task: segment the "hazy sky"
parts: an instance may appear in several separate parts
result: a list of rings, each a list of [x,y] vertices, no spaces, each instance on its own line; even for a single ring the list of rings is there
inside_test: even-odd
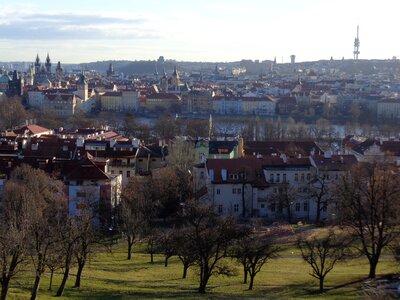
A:
[[[333,1],[321,0],[128,0],[34,0],[23,0],[13,1],[0,0],[0,61],[33,61],[37,52],[43,61],[48,50],[53,61],[68,63],[86,62],[100,60],[127,60],[156,59],[161,55],[168,59],[196,61],[231,61],[243,59],[273,59],[276,55],[278,62],[289,61],[290,54],[295,54],[297,61],[328,59],[332,56],[336,59],[352,57],[353,45],[357,24],[360,24],[360,58],[375,58],[384,59],[400,55],[400,41],[398,37],[400,26],[399,18],[400,0],[337,0]]]

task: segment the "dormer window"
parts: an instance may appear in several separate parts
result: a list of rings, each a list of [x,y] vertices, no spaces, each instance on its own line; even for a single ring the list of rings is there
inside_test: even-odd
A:
[[[236,174],[229,174],[229,178],[232,180],[237,180],[238,179],[238,175]]]

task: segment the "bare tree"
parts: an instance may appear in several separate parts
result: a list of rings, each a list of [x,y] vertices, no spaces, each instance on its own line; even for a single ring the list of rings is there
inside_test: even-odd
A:
[[[11,280],[17,273],[19,264],[23,261],[23,254],[24,256],[23,245],[25,243],[20,241],[21,236],[19,231],[12,227],[8,227],[8,224],[1,222],[0,225],[0,244],[1,266],[1,275],[0,279],[1,287],[1,295],[0,299],[5,300],[7,297],[9,286]]]
[[[250,277],[249,290],[253,289],[254,280],[256,276],[261,270],[264,265],[271,259],[276,258],[279,251],[279,248],[275,245],[272,234],[266,234],[262,235],[254,233],[249,234],[236,242],[233,248],[233,257],[236,258],[238,262],[242,264],[244,273],[244,283],[247,283],[248,274]]]
[[[81,208],[78,215],[75,219],[77,224],[76,228],[78,232],[75,249],[75,253],[74,253],[78,267],[74,288],[79,288],[81,285],[81,279],[83,271],[90,254],[94,251],[93,247],[97,244],[100,237],[94,227],[94,223],[95,213],[93,205],[88,205],[82,206],[81,204]]]
[[[244,236],[245,232],[235,222],[233,218],[220,218],[215,212],[215,208],[196,202],[187,202],[185,209],[185,221],[188,232],[187,239],[188,243],[192,243],[194,247],[193,255],[197,257],[196,265],[200,267],[200,283],[198,289],[199,293],[205,293],[208,282],[211,276],[218,274],[231,276],[232,272],[226,265],[221,265],[221,260],[226,257],[228,248],[238,239]]]
[[[47,256],[46,262],[46,266],[50,271],[50,275],[49,286],[48,290],[50,291],[52,290],[54,273],[57,270],[61,269],[63,264],[63,258],[61,252],[62,251],[57,251],[55,248],[55,251],[51,251]]]
[[[22,125],[29,115],[26,111],[22,104],[20,99],[18,97],[14,97],[6,100],[0,106],[0,129],[13,129],[14,127]]]
[[[383,249],[389,245],[398,235],[398,218],[400,211],[400,180],[398,174],[398,170],[388,165],[367,164],[363,164],[353,169],[351,173],[343,177],[338,185],[337,192],[337,214],[342,225],[349,229],[354,238],[361,244],[355,248],[368,259],[370,267],[369,272],[369,278],[375,278],[376,274],[376,269]]]
[[[6,229],[7,233],[3,232],[3,241],[7,241],[4,234],[10,234],[14,244],[13,253],[6,253],[6,243],[2,243],[3,263],[2,283],[6,293],[8,283],[11,275],[15,272],[15,268],[20,261],[23,253],[21,249],[26,249],[32,259],[36,274],[34,285],[32,289],[31,299],[36,299],[39,287],[41,277],[45,270],[47,257],[50,252],[55,242],[54,236],[51,229],[56,228],[58,218],[65,213],[65,204],[61,182],[49,178],[43,171],[33,169],[28,166],[24,165],[14,170],[9,181],[7,182],[3,197],[2,209],[3,219],[6,223],[2,229]],[[9,257],[12,257],[10,263],[7,263]],[[21,240],[21,234],[25,237]]]
[[[316,215],[315,224],[319,224],[321,220],[321,213],[326,210],[329,203],[333,198],[332,185],[324,174],[316,174],[311,178],[309,192],[309,196],[310,200],[315,201],[316,205]]]
[[[287,220],[290,224],[292,221],[292,210],[293,204],[297,197],[297,192],[294,187],[289,187],[287,183],[285,183],[277,185],[277,192],[270,195],[269,202],[276,203],[278,204],[278,210],[282,215],[286,215]]]
[[[135,241],[143,232],[145,232],[149,224],[151,217],[155,215],[157,207],[153,200],[152,194],[153,192],[149,178],[139,178],[133,177],[129,182],[123,191],[121,200],[118,211],[119,219],[119,225],[122,232],[125,236],[127,241],[128,249],[127,259],[131,261],[132,255],[132,248]]]
[[[61,239],[60,243],[64,261],[63,268],[64,269],[63,276],[60,286],[56,293],[56,296],[59,297],[63,295],[67,281],[69,277],[71,267],[73,263],[74,254],[77,246],[77,242],[79,237],[78,223],[74,217],[71,216],[66,218],[65,222],[63,223],[59,233]]]
[[[151,232],[151,233],[147,235],[147,239],[146,250],[150,255],[150,263],[153,264],[154,262],[154,254],[156,254],[158,250],[158,242],[159,238],[158,234],[154,231]]]
[[[177,172],[173,168],[168,167],[157,170],[153,173],[151,181],[152,189],[150,194],[158,206],[158,216],[166,220],[167,218],[174,217],[179,213],[181,201],[184,193],[183,188],[181,190],[181,184],[183,179],[178,177]]]
[[[326,235],[322,237],[314,236],[310,238],[307,238],[303,236],[298,239],[297,245],[301,252],[302,257],[305,262],[309,264],[312,269],[310,275],[319,280],[319,291],[324,292],[324,280],[328,273],[333,269],[337,262],[346,257],[347,250],[347,246],[343,238],[339,237],[331,228]]]
[[[173,244],[174,236],[174,231],[172,230],[167,229],[165,230],[159,231],[158,235],[158,239],[157,243],[159,244],[158,248],[164,256],[164,266],[167,267],[169,258],[170,258],[175,255],[174,242]]]
[[[191,243],[189,237],[188,239],[189,234],[189,230],[186,228],[182,228],[175,231],[172,242],[174,251],[174,255],[176,255],[181,261],[183,265],[183,270],[182,277],[183,279],[187,277],[188,268],[195,265],[198,258],[195,251],[194,244]]]

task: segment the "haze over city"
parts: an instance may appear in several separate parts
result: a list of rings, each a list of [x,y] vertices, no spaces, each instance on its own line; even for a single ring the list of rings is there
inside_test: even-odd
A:
[[[114,1],[91,0],[85,1],[72,0],[67,2],[40,0],[34,2],[26,0],[12,2],[0,0],[0,56],[2,61],[33,61],[33,54],[50,52],[55,60],[61,60],[66,63],[76,63],[100,60],[142,60],[155,59],[161,55],[173,59],[185,61],[232,61],[246,59],[273,60],[275,56],[278,62],[289,62],[291,53],[296,55],[296,61],[307,61],[323,59],[331,59],[352,58],[353,45],[357,26],[360,25],[360,59],[387,59],[399,55],[399,40],[392,37],[398,27],[397,20],[398,2],[389,0],[381,1],[346,1],[342,0],[331,2],[311,0],[301,1],[266,1],[260,0],[238,1],[182,1],[178,0],[164,1],[150,0],[145,2],[124,0]]]

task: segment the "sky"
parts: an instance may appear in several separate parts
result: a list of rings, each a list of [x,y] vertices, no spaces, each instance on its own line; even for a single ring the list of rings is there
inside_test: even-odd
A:
[[[0,61],[33,61],[38,53],[43,62],[48,51],[52,60],[64,63],[76,63],[109,60],[154,60],[160,56],[181,61],[199,61],[222,62],[246,59],[273,60],[275,56],[278,62],[288,62],[292,54],[296,55],[296,61],[309,61],[334,58],[334,59],[351,58],[357,26],[360,25],[360,59],[387,59],[395,56],[400,57],[400,40],[398,36],[400,25],[398,19],[400,0],[337,0],[333,1],[321,0],[122,0],[24,0],[12,1],[0,0]]]

